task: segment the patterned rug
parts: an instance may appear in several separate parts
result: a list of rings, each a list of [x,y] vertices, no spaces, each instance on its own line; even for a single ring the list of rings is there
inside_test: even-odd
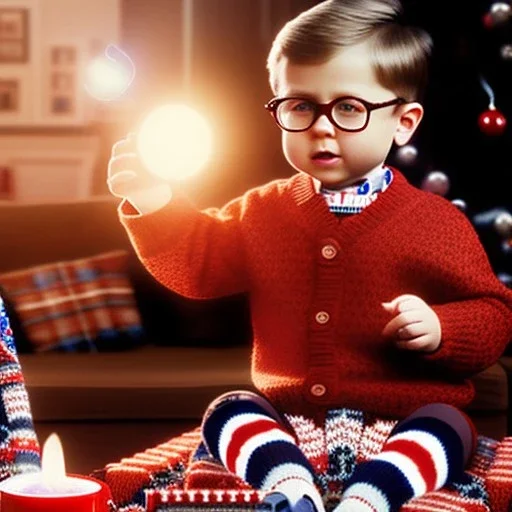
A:
[[[200,510],[220,512],[248,512],[257,508],[263,494],[228,472],[216,461],[211,458],[201,443],[200,429],[196,429],[173,438],[164,443],[107,466],[93,475],[109,484],[118,512],[195,512]],[[360,411],[341,409],[330,412],[322,429],[305,417],[287,416],[296,434],[299,445],[317,471],[317,484],[322,492],[327,511],[331,511],[339,501],[345,481],[349,478],[356,464],[378,453],[396,422],[375,419],[369,422]],[[461,479],[440,490],[412,500],[402,507],[401,512],[508,512],[512,504],[512,436],[499,441],[480,436],[475,454]]]

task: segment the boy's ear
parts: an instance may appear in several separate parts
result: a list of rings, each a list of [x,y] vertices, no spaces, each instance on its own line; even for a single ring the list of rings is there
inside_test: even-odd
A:
[[[415,102],[411,102],[400,107],[400,114],[396,131],[394,138],[395,145],[401,146],[405,145],[411,138],[419,124],[423,116],[424,110],[422,104]]]

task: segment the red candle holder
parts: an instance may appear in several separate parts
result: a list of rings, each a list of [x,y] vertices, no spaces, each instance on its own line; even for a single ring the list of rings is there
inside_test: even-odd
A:
[[[61,492],[52,492],[42,486],[40,482],[40,474],[31,474],[17,475],[4,481],[0,485],[0,512],[114,512],[116,508],[112,500],[110,490],[105,483],[94,478],[78,475],[67,475],[66,484],[66,489]]]

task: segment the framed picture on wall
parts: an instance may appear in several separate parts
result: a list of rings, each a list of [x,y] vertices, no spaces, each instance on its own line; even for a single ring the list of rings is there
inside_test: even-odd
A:
[[[23,63],[28,61],[28,8],[6,7],[0,7],[0,63]]]
[[[57,46],[52,48],[51,56],[51,60],[52,66],[57,67],[64,67],[75,66],[76,60],[76,49],[71,46]]]
[[[0,80],[0,114],[5,113],[13,113],[19,111],[19,82],[16,80]]]
[[[14,173],[12,168],[7,166],[0,165],[0,200],[10,200],[14,199]]]
[[[50,113],[55,116],[71,116],[75,114],[77,93],[76,86],[77,60],[77,50],[74,46],[68,45],[55,45],[50,48]]]
[[[52,93],[69,93],[74,91],[73,74],[69,72],[54,72],[51,77],[51,87]]]

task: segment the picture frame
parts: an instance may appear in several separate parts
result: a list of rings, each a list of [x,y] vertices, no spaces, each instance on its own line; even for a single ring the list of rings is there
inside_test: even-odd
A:
[[[67,117],[75,115],[76,105],[76,83],[77,49],[74,45],[66,44],[53,45],[49,49],[50,77],[49,90],[50,94],[49,99],[49,111],[53,117]]]
[[[16,7],[0,7],[0,64],[7,63],[23,63],[27,62],[29,57],[28,53],[29,43],[28,45],[29,32],[28,28],[29,18],[29,12],[28,8]]]
[[[5,165],[0,165],[0,201],[13,200],[15,197],[15,185],[14,181],[15,177],[13,168]]]
[[[75,66],[76,62],[76,48],[72,46],[56,46],[52,48],[51,55],[51,63],[53,67],[62,68],[66,68]]]
[[[14,113],[19,111],[19,84],[18,80],[11,79],[5,80],[0,78],[0,114],[7,113]]]
[[[74,89],[74,75],[70,72],[54,72],[51,76],[51,88],[52,94],[65,93],[73,93]]]

